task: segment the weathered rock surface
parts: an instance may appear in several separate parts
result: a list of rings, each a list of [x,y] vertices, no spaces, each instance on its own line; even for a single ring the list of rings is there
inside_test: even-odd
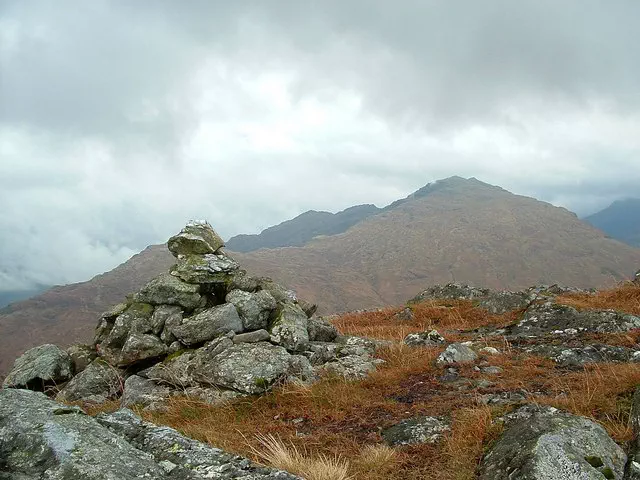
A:
[[[262,290],[255,293],[246,292],[242,290],[232,290],[226,297],[227,302],[233,304],[236,308],[242,320],[243,326],[245,330],[252,330],[267,329],[269,322],[269,318],[271,314],[277,307],[277,302],[269,292]]]
[[[96,403],[101,403],[109,399],[117,396],[122,392],[122,388],[124,381],[124,377],[122,371],[108,364],[103,359],[99,359],[93,361],[87,368],[77,375],[73,377],[57,395],[56,400],[64,402],[71,402],[82,401]]]
[[[338,331],[336,327],[325,320],[325,319],[317,317],[309,317],[307,327],[308,331],[309,341],[326,342],[334,342],[338,336]]]
[[[196,308],[200,303],[202,298],[199,292],[200,288],[199,285],[190,284],[182,281],[178,278],[167,273],[164,273],[153,279],[144,286],[134,297],[137,302],[146,303],[153,305],[177,305],[189,310]]]
[[[284,303],[270,327],[271,341],[276,344],[285,347],[287,350],[296,352],[304,350],[309,341],[308,326],[308,318],[302,309],[296,304],[289,302]]]
[[[407,335],[404,340],[404,343],[410,346],[436,346],[443,345],[446,341],[438,332],[437,330],[431,330],[431,331],[419,333],[415,333]]]
[[[574,334],[587,331],[594,333],[618,333],[640,328],[640,317],[611,310],[581,311],[569,306],[548,302],[538,304],[533,304],[526,310],[521,320],[515,325],[508,329],[508,333],[513,336],[539,336],[547,334]]]
[[[0,478],[27,480],[43,479],[60,480],[138,480],[142,478],[164,480],[236,479],[251,480],[267,479],[278,480],[294,480],[298,478],[287,473],[259,466],[244,458],[232,455],[187,438],[167,427],[160,427],[144,422],[129,410],[121,410],[109,415],[102,414],[97,418],[88,417],[78,407],[68,407],[51,400],[41,393],[27,390],[3,389],[0,393]]]
[[[73,366],[71,358],[67,352],[54,345],[46,344],[31,349],[27,351],[14,362],[14,367],[4,380],[3,386],[13,388],[30,388],[43,389],[47,386],[53,386],[67,381],[73,376]]]
[[[468,346],[460,343],[452,343],[439,356],[436,361],[439,364],[443,364],[466,363],[475,361],[478,357],[478,354]]]
[[[626,456],[623,450],[610,438],[602,427],[583,417],[575,416],[553,408],[523,407],[512,415],[505,432],[482,461],[479,480],[510,480],[515,478],[525,480],[584,480],[621,479],[625,468]]]
[[[131,375],[124,383],[124,390],[121,401],[121,407],[142,406],[155,410],[162,409],[165,401],[172,393],[170,387],[159,385],[151,380],[135,375]]]
[[[98,356],[94,346],[78,344],[77,345],[73,345],[66,349],[66,351],[72,362],[74,374],[77,374],[81,372]]]
[[[121,355],[118,364],[123,366],[133,364],[145,360],[160,357],[167,353],[167,348],[163,342],[156,336],[148,334],[144,334],[134,333],[129,336],[122,348]]]
[[[267,341],[271,338],[269,332],[263,329],[262,329],[240,334],[233,336],[233,343],[254,343],[262,341]]]
[[[391,446],[411,445],[425,443],[434,443],[438,441],[442,438],[443,433],[450,430],[449,424],[442,418],[426,416],[421,416],[404,420],[393,426],[382,431],[381,434],[385,443]]]
[[[238,333],[243,332],[243,327],[242,322],[235,307],[231,304],[224,304],[206,310],[194,316],[184,319],[181,325],[174,327],[171,332],[185,345],[196,345],[210,340],[231,331]]]
[[[495,291],[483,288],[479,288],[453,283],[443,285],[438,285],[430,287],[420,293],[408,303],[420,303],[429,300],[449,299],[458,300],[469,300],[474,302],[477,306],[487,309],[490,313],[499,314],[514,310],[519,310],[527,307],[535,297],[528,292]]]
[[[620,346],[615,346],[598,343],[589,344],[582,347],[567,347],[563,345],[543,344],[545,343],[523,349],[529,353],[546,357],[551,359],[560,365],[566,367],[582,367],[587,364],[601,362],[640,362],[640,351]]]
[[[182,229],[181,232],[169,239],[167,244],[168,248],[173,255],[177,257],[181,255],[202,254],[214,253],[224,246],[224,242],[211,227],[207,222],[191,222]]]
[[[222,253],[217,254],[195,255],[186,255],[179,258],[177,263],[171,271],[171,274],[178,277],[185,282],[193,284],[201,284],[208,285],[225,284],[231,281],[232,277],[232,273],[238,270],[239,266],[237,262],[228,256]]]
[[[394,314],[393,317],[394,320],[403,321],[413,321],[414,319],[414,315],[412,309],[409,307],[405,307],[405,308]]]

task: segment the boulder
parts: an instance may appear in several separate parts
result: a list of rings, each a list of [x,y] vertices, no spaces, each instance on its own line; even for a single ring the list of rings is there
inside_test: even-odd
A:
[[[586,418],[577,416],[549,407],[537,407],[525,406],[510,415],[505,432],[481,462],[479,480],[510,480],[515,478],[523,480],[587,480],[622,479],[626,458],[624,451],[612,440],[601,426]]]
[[[259,278],[259,288],[268,292],[273,296],[278,303],[292,302],[294,303],[298,301],[297,295],[294,290],[289,289],[275,282],[269,278]]]
[[[376,370],[376,365],[380,362],[367,355],[348,355],[343,356],[319,366],[317,369],[319,373],[334,375],[342,377],[346,380],[358,380],[363,379]]]
[[[199,383],[235,390],[242,393],[251,394],[257,394],[265,392],[278,382],[287,380],[291,376],[302,375],[302,380],[306,380],[305,375],[312,375],[312,369],[307,359],[303,357],[290,355],[283,347],[272,345],[266,342],[233,344],[231,340],[225,339],[210,344],[207,349],[202,349],[195,354],[194,371],[194,377]],[[301,363],[306,363],[306,372],[299,372]]]
[[[430,347],[443,345],[446,341],[438,332],[437,330],[433,330],[426,332],[409,334],[405,337],[404,342],[406,345],[413,346],[425,346]]]
[[[77,374],[81,372],[98,356],[94,346],[77,344],[67,348],[66,351],[72,361],[74,374]]]
[[[200,286],[184,282],[178,278],[167,273],[163,273],[158,276],[146,284],[134,297],[137,302],[146,303],[153,305],[176,305],[182,307],[187,310],[192,310],[200,305],[202,298],[199,292]]]
[[[48,479],[63,480],[138,480],[143,478],[158,480],[201,480],[215,478],[219,480],[235,479],[254,480],[301,480],[285,472],[259,466],[246,459],[192,440],[167,427],[159,427],[143,421],[130,410],[124,409],[111,414],[101,414],[93,419],[77,407],[69,407],[48,399],[44,394],[27,390],[1,389],[0,394],[0,478],[22,480]]]
[[[414,315],[412,310],[410,307],[406,307],[394,314],[392,318],[395,320],[402,321],[413,321],[414,319]]]
[[[178,306],[162,305],[155,308],[151,321],[153,333],[160,336],[161,340],[166,344],[169,345],[177,340],[171,330],[182,323],[183,315],[182,309]]]
[[[270,326],[271,341],[276,344],[284,347],[290,351],[303,351],[309,342],[308,325],[308,319],[305,313],[297,304],[290,302],[286,302],[280,308],[275,318]]]
[[[478,357],[477,353],[468,346],[461,343],[452,343],[439,356],[436,361],[436,363],[441,365],[459,363],[466,363],[475,361]]]
[[[102,314],[96,328],[93,344],[96,345],[104,341],[110,332],[117,317],[126,311],[129,305],[121,302]]]
[[[183,389],[189,386],[196,386],[197,384],[193,377],[194,361],[195,351],[190,350],[178,352],[168,357],[162,362],[157,363],[151,367],[138,374],[157,383],[167,384],[180,389]]]
[[[270,335],[268,331],[262,329],[240,334],[233,336],[233,342],[237,344],[238,343],[254,343],[263,341],[267,341],[270,339]]]
[[[535,337],[549,334],[560,335],[571,335],[582,332],[599,333],[620,333],[635,329],[640,328],[640,317],[611,310],[597,310],[579,311],[572,307],[551,302],[531,305],[525,312],[522,318],[519,322],[508,329],[509,335],[517,337]]]
[[[133,364],[145,360],[160,357],[167,354],[167,347],[159,338],[154,335],[146,334],[132,333],[127,339],[122,349],[118,362],[119,365],[124,366]]]
[[[169,239],[167,245],[170,252],[176,257],[183,255],[193,255],[212,254],[216,252],[224,246],[224,242],[208,223],[204,222],[192,222],[187,225],[176,235]]]
[[[381,434],[385,443],[391,446],[411,445],[429,443],[436,443],[441,439],[444,432],[450,431],[450,424],[441,418],[426,416],[419,416],[404,420],[393,426],[382,431]]]
[[[120,394],[122,390],[124,381],[123,372],[116,368],[108,364],[103,359],[96,359],[89,366],[80,373],[71,379],[57,395],[56,400],[63,402],[72,402],[81,401],[95,403],[101,403]]]
[[[164,406],[164,404],[171,394],[170,388],[159,385],[151,380],[135,375],[129,376],[124,384],[124,390],[121,401],[121,407],[125,407],[140,406],[145,407],[150,410],[161,410]]]
[[[332,342],[338,337],[338,329],[321,317],[312,317],[308,319],[307,329],[309,338],[309,341],[316,342]]]
[[[510,311],[523,309],[527,307],[535,297],[531,293],[527,292],[495,291],[483,288],[479,288],[453,283],[443,285],[438,285],[430,287],[417,295],[408,303],[420,303],[429,300],[440,300],[444,299],[461,300],[467,300],[472,301],[475,305],[485,309],[494,314],[502,314]]]
[[[552,359],[559,365],[565,367],[577,367],[581,368],[586,364],[602,362],[640,362],[640,351],[620,346],[615,346],[597,343],[592,344],[579,347],[567,347],[563,345],[543,344],[545,343],[525,348],[528,353],[546,357]]]
[[[232,281],[233,273],[240,267],[236,261],[224,254],[221,253],[217,254],[195,255],[187,255],[179,258],[177,263],[172,269],[170,273],[184,281],[191,284],[210,284],[214,285],[219,284],[228,285]]]
[[[226,302],[233,304],[236,308],[242,320],[244,330],[250,331],[252,330],[267,329],[270,315],[276,309],[277,305],[276,301],[270,293],[265,290],[262,290],[255,293],[251,293],[236,289],[231,291],[226,297]]]
[[[13,368],[6,377],[3,383],[3,387],[16,388],[25,388],[42,391],[49,387],[68,381],[73,376],[73,364],[71,358],[67,352],[52,344],[45,344],[31,349],[27,351],[15,360]]]
[[[235,307],[231,304],[222,304],[208,309],[191,317],[185,318],[181,325],[172,328],[171,333],[180,340],[180,342],[188,346],[200,344],[220,336],[230,331],[240,334],[243,330],[242,322]]]
[[[123,313],[117,316],[113,325],[105,339],[99,344],[98,351],[106,349],[116,350],[120,350],[123,346],[130,332],[133,333],[149,333],[153,328],[151,320],[154,309],[152,305],[145,303],[140,303],[136,302],[131,304]]]

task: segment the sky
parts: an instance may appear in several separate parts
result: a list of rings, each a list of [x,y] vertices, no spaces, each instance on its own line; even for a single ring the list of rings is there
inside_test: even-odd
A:
[[[165,241],[191,219],[207,219],[223,237],[256,232],[310,209],[336,211],[364,202],[383,206],[435,180],[454,175],[477,178],[519,194],[530,195],[585,215],[604,207],[616,199],[640,195],[640,3],[636,0],[485,0],[377,0],[270,1],[178,0],[1,0],[0,5],[0,291],[81,281],[110,269],[148,245]]]

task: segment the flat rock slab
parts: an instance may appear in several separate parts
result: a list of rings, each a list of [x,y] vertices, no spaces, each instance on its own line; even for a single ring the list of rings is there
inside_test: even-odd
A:
[[[601,426],[586,418],[573,415],[550,407],[544,408],[525,406],[511,414],[511,418],[504,433],[483,460],[480,469],[479,480],[589,480],[622,479],[627,458],[623,450],[612,440]]]
[[[232,479],[255,480],[301,480],[285,472],[259,466],[245,458],[233,455],[185,437],[169,427],[159,427],[143,421],[129,410],[124,409],[109,415],[102,414],[97,418],[89,417],[77,407],[68,407],[48,399],[44,394],[27,390],[3,389],[0,394],[0,478],[14,479],[97,480],[133,480],[146,479],[169,480]]]
[[[441,418],[425,416],[421,416],[404,420],[397,424],[387,429],[383,430],[381,434],[385,442],[391,446],[412,445],[426,443],[435,443],[442,438],[443,433],[450,430],[448,422]]]

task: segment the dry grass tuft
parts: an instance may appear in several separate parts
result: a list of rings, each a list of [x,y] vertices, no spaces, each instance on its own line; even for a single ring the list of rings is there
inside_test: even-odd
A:
[[[612,309],[621,311],[636,315],[640,315],[640,285],[630,282],[626,282],[612,289],[604,290],[598,292],[594,294],[585,293],[577,294],[569,294],[557,297],[557,302],[582,310],[593,309]]]
[[[391,478],[390,475],[397,467],[400,462],[400,455],[397,450],[384,444],[374,444],[365,446],[354,460],[354,470],[358,478],[375,479],[379,479]]]
[[[257,438],[262,448],[258,449],[252,446],[254,454],[269,465],[303,477],[307,480],[349,480],[353,477],[348,476],[349,463],[337,456],[330,456],[323,454],[313,457],[309,456],[306,452],[302,452],[293,444],[288,445],[273,435],[258,435]]]

